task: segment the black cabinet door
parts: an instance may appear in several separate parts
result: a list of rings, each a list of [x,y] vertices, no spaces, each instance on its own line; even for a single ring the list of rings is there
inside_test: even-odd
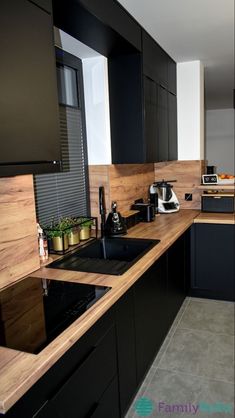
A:
[[[175,61],[170,57],[168,57],[168,91],[176,95],[177,89],[177,67]]]
[[[8,418],[31,418],[35,415],[39,418],[45,418],[74,416],[82,418],[84,410],[88,413],[98,403],[102,395],[117,372],[117,367],[115,321],[113,307],[107,313],[90,328],[88,332],[63,355],[32,387],[4,416]],[[113,403],[118,402],[118,399],[113,399]]]
[[[168,160],[177,160],[178,156],[178,145],[177,126],[177,100],[176,96],[168,92]]]
[[[120,407],[122,417],[128,407],[137,387],[136,368],[135,338],[134,308],[134,298],[133,287],[116,303],[116,318],[117,340],[118,369],[119,379]]]
[[[144,120],[145,133],[146,151],[146,162],[153,162],[158,161],[158,146],[157,142],[158,140],[157,117],[157,83],[148,77],[144,76],[144,103],[145,107],[144,112],[145,117]]]
[[[234,279],[235,275],[234,266],[235,242],[235,225],[209,224],[194,224],[191,229],[192,235],[192,255],[191,253],[192,270],[191,293],[196,296],[228,300],[235,300]]]
[[[148,33],[142,30],[142,39],[143,61],[143,70],[145,75],[149,77],[153,80],[166,87],[168,83],[168,56],[165,52],[151,37]]]
[[[0,110],[0,167],[8,164],[53,162],[60,159],[59,125],[55,59],[54,52],[52,30],[52,18],[48,13],[26,0],[2,0],[0,8],[0,19],[1,35],[0,39],[1,55],[0,78],[1,93]],[[12,175],[10,166],[7,174]]]
[[[168,92],[163,87],[159,86],[158,87],[158,161],[167,161],[168,159],[168,154],[169,150],[168,143]]]
[[[84,418],[91,413],[101,398],[103,393],[109,385],[116,374],[117,370],[115,345],[116,346],[115,332],[113,327],[108,332],[101,342],[96,346],[92,350],[82,364],[73,374],[60,389],[56,395],[49,401],[49,407],[54,410],[59,418],[75,418],[79,417]]]
[[[119,418],[120,416],[119,412],[118,391],[118,383],[117,378],[114,378],[114,379],[104,393],[102,397],[99,401],[91,410],[86,416],[86,418]]]
[[[151,267],[145,272],[143,276],[139,279],[134,288],[135,296],[135,317],[136,339],[137,378],[137,382],[140,383],[146,373],[148,368],[151,363],[165,336],[168,328],[167,323],[167,318],[164,314],[166,307],[167,288],[166,271],[166,260],[164,255]]]
[[[167,313],[169,320],[169,325],[170,327],[186,296],[186,244],[185,239],[186,237],[184,233],[168,250],[167,253],[167,261],[168,269],[167,275],[168,279],[167,281],[168,285],[167,300]]]
[[[142,84],[141,61],[141,57],[140,53],[136,53],[110,57],[108,62],[109,78],[110,115],[111,128],[112,160],[113,164],[146,163],[146,151],[143,136],[143,93]]]
[[[133,19],[123,7],[117,2],[113,0],[79,0],[80,3],[92,14],[102,21],[106,25],[110,27],[124,38],[139,50],[141,50],[141,29],[137,22]]]
[[[52,12],[52,0],[28,0],[31,1],[33,3],[34,3],[46,11],[51,14]]]

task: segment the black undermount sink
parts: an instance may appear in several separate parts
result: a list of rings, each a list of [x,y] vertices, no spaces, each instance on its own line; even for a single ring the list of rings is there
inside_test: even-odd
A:
[[[62,269],[75,271],[99,273],[103,274],[120,275],[126,271],[147,252],[160,242],[159,240],[149,239],[127,238],[104,238],[96,240],[82,248],[66,256],[59,260],[54,262],[46,267],[51,268]]]

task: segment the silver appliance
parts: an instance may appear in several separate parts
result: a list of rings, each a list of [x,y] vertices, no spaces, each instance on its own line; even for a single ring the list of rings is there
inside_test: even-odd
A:
[[[179,202],[174,191],[172,190],[173,186],[169,183],[176,182],[176,180],[162,180],[154,183],[150,186],[150,194],[152,194],[156,193],[158,196],[158,212],[161,213],[169,213],[178,212],[180,207]]]

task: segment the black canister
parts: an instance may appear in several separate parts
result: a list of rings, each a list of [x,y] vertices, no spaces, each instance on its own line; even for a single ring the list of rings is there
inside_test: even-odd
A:
[[[207,171],[207,174],[215,174],[215,166],[208,166],[206,167]]]
[[[158,213],[158,193],[150,193],[150,203],[154,206],[155,212],[156,213]]]

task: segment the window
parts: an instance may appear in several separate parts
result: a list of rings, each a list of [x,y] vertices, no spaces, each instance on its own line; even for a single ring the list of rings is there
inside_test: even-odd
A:
[[[59,49],[56,49],[57,67],[57,76],[60,122],[60,135],[62,159],[62,172],[58,173],[37,175],[34,176],[34,182],[36,201],[36,210],[39,223],[43,225],[49,225],[53,219],[56,223],[61,216],[90,216],[90,211],[89,194],[88,173],[87,150],[85,127],[85,119],[83,85],[82,72],[82,65],[79,59]]]

